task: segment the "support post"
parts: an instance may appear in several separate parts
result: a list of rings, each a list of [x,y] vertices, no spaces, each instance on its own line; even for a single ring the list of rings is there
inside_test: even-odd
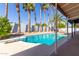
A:
[[[74,36],[75,34],[75,22],[74,24]]]
[[[55,47],[55,54],[57,54],[57,18],[56,16],[55,19],[55,25],[56,29],[55,34],[55,42],[56,40]],[[56,15],[57,17],[57,3],[55,3],[56,11]]]
[[[73,21],[72,23],[72,28],[71,26],[72,33],[71,31],[72,37],[73,39]]]
[[[69,34],[68,33],[68,18],[67,21],[67,38]]]

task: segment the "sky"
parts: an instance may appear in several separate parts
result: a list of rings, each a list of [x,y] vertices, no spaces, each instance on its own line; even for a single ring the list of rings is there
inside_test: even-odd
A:
[[[14,3],[8,3],[8,17],[9,21],[14,23],[18,23],[18,14],[16,10],[16,4]],[[20,5],[20,16],[21,24],[26,25],[28,24],[28,15],[27,10],[26,12],[23,8],[23,4],[21,2]],[[50,17],[54,16],[56,11],[56,9],[55,8],[51,8],[49,7],[47,11],[46,9],[46,22],[48,25],[48,19],[49,21],[48,13]],[[36,13],[36,17],[37,23],[40,23],[40,3],[36,3],[35,5],[36,9],[35,7]],[[5,3],[0,3],[0,16],[5,16]],[[35,20],[34,16],[35,18],[34,13],[35,12],[31,12],[31,25],[35,24],[34,18]],[[42,11],[42,23],[44,23],[44,11]],[[59,12],[61,16],[62,15],[63,17],[62,16],[63,19],[66,18]]]
[[[18,15],[16,9],[16,4],[14,3],[9,3],[8,6],[8,18],[10,22],[13,22],[18,23]],[[23,8],[23,4],[20,4],[20,13],[21,23],[27,24],[28,20],[28,16],[27,11],[26,12]],[[36,7],[35,11],[36,9],[36,15],[37,23],[39,23],[40,17],[40,4],[36,4],[35,8]],[[4,3],[0,3],[0,16],[5,16],[5,4]],[[52,7],[52,10],[49,6],[49,8],[46,12],[46,24],[48,21],[48,13],[50,13],[50,15],[54,15],[54,9]],[[34,18],[34,12],[31,12],[31,24],[34,24],[35,23]],[[42,10],[42,24],[44,21],[44,12]]]
[[[18,25],[18,14],[16,10],[16,4],[14,3],[8,3],[8,17],[9,21],[13,23],[17,23]],[[27,10],[26,12],[23,8],[23,4],[20,4],[20,14],[21,26],[21,30],[24,31],[25,31],[26,24],[27,26],[28,24],[28,15]],[[47,11],[46,9],[46,22],[48,25],[48,19],[49,21],[48,13],[50,17],[53,17],[55,15],[56,11],[56,9],[55,8],[51,8],[49,7]],[[40,4],[38,3],[36,4],[35,5],[36,9],[35,7],[36,13],[36,17],[37,23],[40,23]],[[0,3],[0,17],[3,16],[5,16],[5,3]],[[31,12],[31,25],[34,25],[35,23],[34,18],[35,20],[34,16],[34,12]],[[42,25],[44,22],[44,11],[42,11]],[[62,18],[62,19],[66,20],[64,15],[63,15],[58,11],[58,14],[59,12],[61,16],[64,16]],[[69,22],[69,26],[72,26],[70,24]]]

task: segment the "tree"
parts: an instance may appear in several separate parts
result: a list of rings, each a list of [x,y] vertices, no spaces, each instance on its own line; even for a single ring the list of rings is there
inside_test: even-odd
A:
[[[48,12],[48,31],[51,31],[50,26],[50,16]]]
[[[65,21],[61,18],[64,16],[61,16],[58,12],[57,15],[54,16],[54,21],[53,19],[54,23],[57,18],[57,26],[58,28],[62,28],[65,27]],[[55,18],[56,18],[56,19],[55,20]]]
[[[60,28],[64,28],[65,26],[65,21],[63,20],[61,15],[57,13],[58,14],[53,16],[55,17],[50,18],[49,23],[49,24],[53,25],[55,22],[57,18],[57,27]],[[55,20],[55,18],[56,18],[56,19]]]
[[[11,29],[11,25],[6,17],[0,17],[0,35],[5,35],[9,33],[10,33]]]
[[[40,6],[40,29],[39,29],[41,33],[42,31],[42,21],[41,10],[42,12],[41,7],[41,3]]]
[[[19,3],[16,3],[16,8],[18,15],[18,33],[22,32],[21,31],[20,20],[20,8]]]
[[[47,10],[49,6],[50,5],[45,3],[43,4],[42,5],[42,9],[44,12],[44,24],[46,24],[46,10]],[[45,32],[46,30],[46,25],[44,30]]]
[[[35,20],[35,24],[37,24],[36,15],[35,4],[34,5],[34,10]]]
[[[5,13],[7,19],[8,17],[8,3],[6,3],[5,6]]]
[[[30,15],[31,11],[35,10],[34,9],[34,4],[30,3],[24,3],[23,6],[24,10],[28,12],[28,32],[30,32],[30,28],[31,22]]]

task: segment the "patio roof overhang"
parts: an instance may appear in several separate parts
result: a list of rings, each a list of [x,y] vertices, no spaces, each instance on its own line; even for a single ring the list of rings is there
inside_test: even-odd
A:
[[[70,19],[68,20],[71,20],[76,23],[79,23],[79,3],[58,3],[57,5],[57,9],[64,15]],[[54,6],[56,5],[54,4],[53,4]]]

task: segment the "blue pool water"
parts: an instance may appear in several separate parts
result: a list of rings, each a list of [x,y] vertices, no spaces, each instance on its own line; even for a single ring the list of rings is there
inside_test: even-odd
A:
[[[55,38],[55,34],[38,34],[40,35],[35,35],[27,36],[24,38],[19,39],[25,42],[35,43],[39,43],[43,44],[50,45],[54,44],[56,42]],[[57,40],[59,40],[65,37],[65,35],[58,34],[57,36]]]

